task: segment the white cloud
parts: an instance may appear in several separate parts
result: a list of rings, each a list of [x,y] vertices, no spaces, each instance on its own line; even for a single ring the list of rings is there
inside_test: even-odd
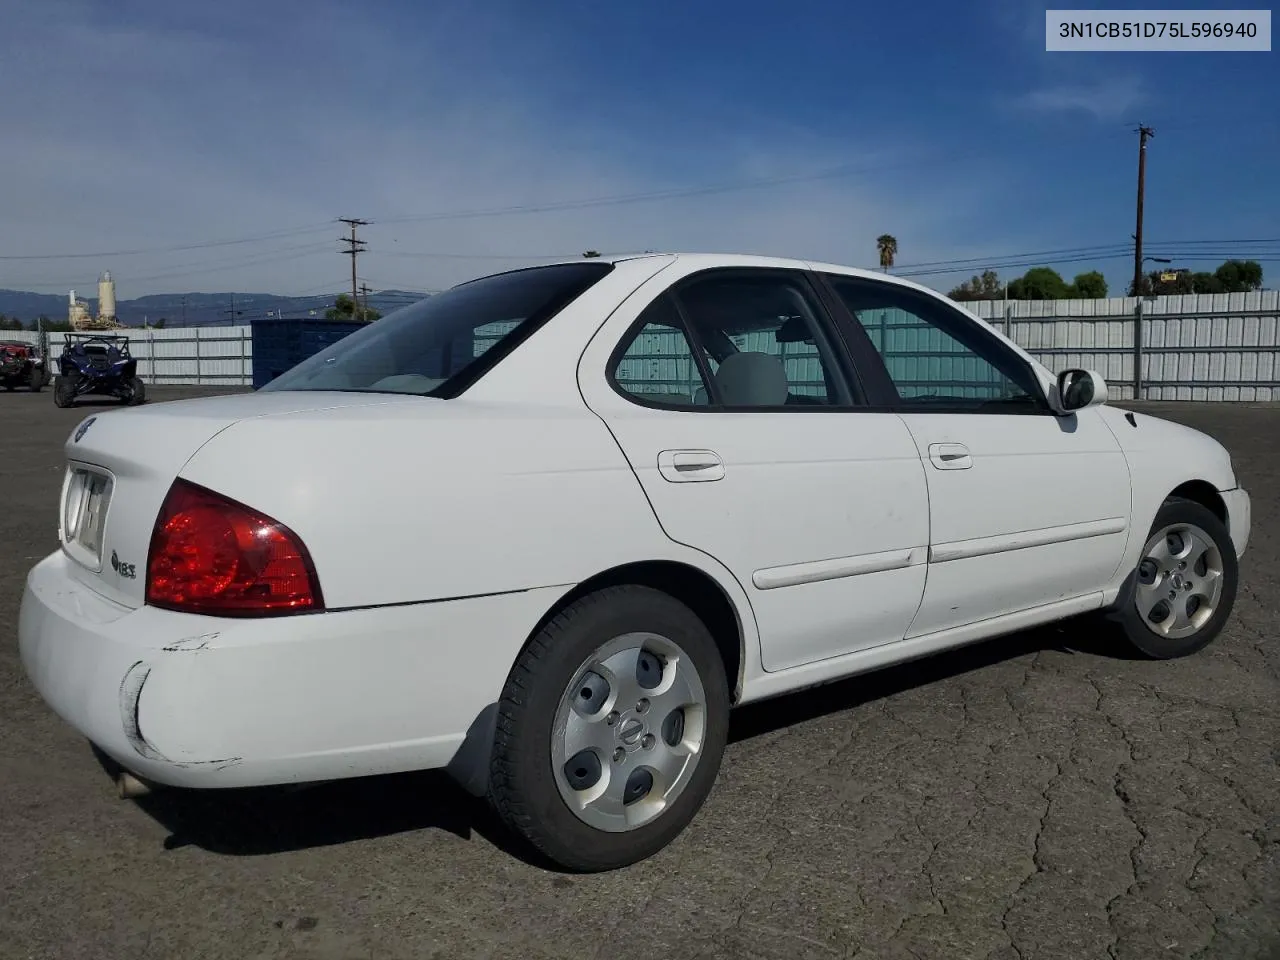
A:
[[[1142,81],[1138,76],[1125,76],[1101,78],[1083,83],[1060,83],[1032,90],[1017,101],[1023,108],[1040,111],[1085,113],[1103,122],[1128,120],[1135,110],[1148,102]]]
[[[508,264],[495,259],[414,258],[407,253],[572,254],[585,250],[692,249],[770,253],[866,264],[875,260],[874,236],[887,231],[898,236],[901,262],[961,257],[1004,244],[997,237],[974,237],[972,223],[999,187],[993,170],[929,161],[933,149],[860,131],[846,143],[777,122],[675,135],[698,127],[698,116],[671,116],[669,126],[606,125],[540,89],[535,75],[502,75],[493,52],[456,47],[457,30],[444,34],[450,41],[397,37],[349,11],[272,4],[201,8],[213,23],[174,22],[194,12],[156,6],[135,19],[106,17],[101,6],[74,0],[0,0],[6,36],[0,39],[0,129],[7,131],[0,167],[7,199],[0,255],[149,249],[319,225],[342,215],[387,221],[363,229],[370,250],[358,262],[371,287],[437,288]],[[342,225],[256,244],[97,259],[0,262],[0,286],[50,290],[89,286],[101,269],[113,270],[123,296],[198,289],[291,292],[343,287],[348,267],[336,241]],[[826,170],[839,166],[862,173],[761,189],[523,215],[393,222],[417,214],[634,194]],[[262,20],[266,9],[289,12],[284,22]]]

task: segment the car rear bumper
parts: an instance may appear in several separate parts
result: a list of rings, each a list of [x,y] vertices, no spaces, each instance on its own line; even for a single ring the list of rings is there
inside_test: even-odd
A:
[[[1221,493],[1228,513],[1228,526],[1238,557],[1242,557],[1247,548],[1251,531],[1251,497],[1242,486]]]
[[[472,729],[483,739],[509,668],[530,630],[562,591],[561,587],[481,598],[265,619],[225,619],[122,606],[101,596],[68,575],[69,559],[56,552],[37,565],[28,576],[18,621],[23,668],[40,694],[58,715],[126,769],[154,783],[188,787],[238,787],[307,782],[449,766]]]

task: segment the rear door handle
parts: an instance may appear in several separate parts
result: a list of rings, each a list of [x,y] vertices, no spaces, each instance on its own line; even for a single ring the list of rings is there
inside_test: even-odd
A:
[[[936,468],[945,470],[968,469],[972,467],[972,461],[968,448],[959,443],[937,443],[929,445],[929,454],[931,462]]]
[[[658,455],[658,468],[663,477],[671,482],[702,482],[719,480],[725,476],[725,469],[723,461],[713,450],[663,450]]]

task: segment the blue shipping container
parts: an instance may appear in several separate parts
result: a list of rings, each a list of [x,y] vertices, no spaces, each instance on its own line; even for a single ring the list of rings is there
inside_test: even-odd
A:
[[[272,318],[251,321],[253,360],[253,388],[258,389],[299,363],[365,326],[364,322],[346,321],[332,321],[319,318],[298,319]]]

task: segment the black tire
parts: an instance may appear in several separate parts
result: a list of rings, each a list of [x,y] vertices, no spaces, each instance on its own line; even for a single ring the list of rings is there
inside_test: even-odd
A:
[[[146,397],[144,381],[137,377],[133,377],[129,382],[129,386],[130,392],[125,400],[126,405],[139,405],[145,402]]]
[[[1191,655],[1205,648],[1220,634],[1232,611],[1238,588],[1238,562],[1234,544],[1224,523],[1211,511],[1199,503],[1179,498],[1170,498],[1160,508],[1148,533],[1138,565],[1127,579],[1122,601],[1112,615],[1131,644],[1144,655],[1153,659],[1173,659]],[[1222,587],[1216,606],[1211,615],[1193,632],[1185,636],[1172,638],[1157,632],[1141,614],[1138,602],[1143,563],[1155,537],[1167,527],[1189,526],[1198,528],[1206,534],[1220,560]]]
[[[604,589],[572,603],[535,635],[512,667],[501,697],[489,776],[489,800],[504,825],[549,860],[570,871],[586,873],[617,869],[649,858],[672,842],[696,816],[714,785],[728,737],[729,693],[723,661],[708,628],[690,609],[667,594],[647,587],[629,585]],[[682,792],[650,822],[621,833],[590,826],[572,811],[561,796],[551,759],[553,724],[565,690],[589,657],[612,639],[634,632],[655,633],[679,644],[695,667],[705,695],[705,726],[700,758]]]
[[[33,366],[28,377],[28,389],[32,392],[40,392],[44,384],[44,374],[42,368]]]
[[[54,399],[55,405],[61,408],[66,408],[74,405],[76,394],[76,377],[63,375],[56,378],[54,388]]]

